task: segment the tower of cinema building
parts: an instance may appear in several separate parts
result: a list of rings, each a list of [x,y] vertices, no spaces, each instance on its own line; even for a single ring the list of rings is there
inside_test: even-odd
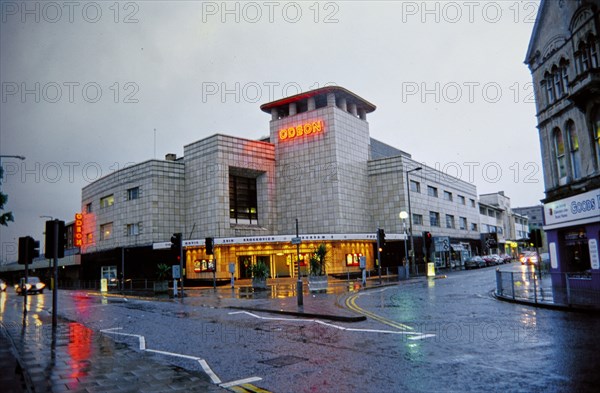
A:
[[[101,270],[112,264],[119,272],[122,259],[126,277],[152,277],[157,263],[176,264],[176,259],[166,244],[174,232],[184,233],[186,283],[212,278],[211,259],[216,259],[217,278],[229,279],[229,264],[234,263],[236,278],[250,278],[249,267],[260,260],[268,266],[272,277],[297,276],[297,247],[290,242],[296,234],[296,219],[302,241],[300,248],[301,268],[304,272],[309,255],[323,242],[327,247],[327,272],[331,274],[359,271],[359,256],[366,256],[367,268],[374,269],[376,255],[375,234],[378,227],[385,228],[387,243],[382,256],[382,266],[396,272],[405,255],[404,228],[409,225],[399,220],[399,212],[408,210],[406,171],[421,166],[422,170],[410,174],[414,242],[417,261],[422,261],[421,231],[432,230],[427,219],[433,209],[443,216],[449,213],[473,223],[478,222],[475,185],[439,173],[412,160],[409,154],[371,138],[366,116],[375,110],[374,105],[342,87],[325,87],[261,105],[261,109],[271,116],[269,138],[253,140],[217,134],[184,146],[184,157],[166,156],[166,160],[151,160],[117,171],[85,187],[82,191],[82,204],[84,215],[84,244],[82,248],[82,277],[97,280]],[[475,251],[479,240],[478,230],[438,227],[433,234],[448,236],[458,249]],[[427,185],[445,189],[473,203],[466,206],[440,199],[433,201],[416,190]],[[215,256],[205,255],[205,237],[214,237]]]

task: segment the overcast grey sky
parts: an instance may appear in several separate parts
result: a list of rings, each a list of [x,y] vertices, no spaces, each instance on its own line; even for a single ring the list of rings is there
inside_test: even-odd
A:
[[[341,85],[376,105],[378,109],[368,117],[372,137],[411,153],[415,159],[476,184],[479,194],[504,190],[515,206],[534,205],[543,197],[543,182],[530,73],[523,62],[540,1],[445,1],[226,2],[174,1],[20,2],[3,1],[0,29],[0,78],[3,86],[0,107],[0,155],[25,155],[27,160],[2,159],[6,177],[1,189],[10,196],[6,208],[14,213],[16,222],[0,229],[1,260],[16,259],[16,238],[27,235],[40,239],[46,215],[70,221],[81,208],[81,188],[92,181],[127,165],[170,153],[183,154],[183,146],[218,132],[253,139],[267,135],[270,116],[260,111],[260,104],[328,84]]]

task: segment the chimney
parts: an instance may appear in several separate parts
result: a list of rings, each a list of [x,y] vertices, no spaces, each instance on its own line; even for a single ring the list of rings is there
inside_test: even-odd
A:
[[[176,154],[172,153],[169,153],[165,155],[165,160],[168,161],[176,161]]]

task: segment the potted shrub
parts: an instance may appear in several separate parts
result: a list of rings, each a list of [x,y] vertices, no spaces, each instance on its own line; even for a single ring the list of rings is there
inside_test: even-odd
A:
[[[325,258],[327,253],[327,249],[325,244],[320,244],[314,252],[310,259],[309,274],[309,291],[314,292],[326,291],[328,286],[328,282],[326,272],[326,263]]]
[[[264,262],[260,261],[250,267],[250,271],[252,276],[252,287],[256,289],[267,289],[266,281],[269,273],[268,268]]]
[[[153,288],[155,293],[168,292],[168,285],[171,274],[172,268],[168,265],[162,263],[157,265],[157,280],[153,284]]]

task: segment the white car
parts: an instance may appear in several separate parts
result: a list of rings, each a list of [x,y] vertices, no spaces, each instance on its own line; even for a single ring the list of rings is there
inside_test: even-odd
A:
[[[15,285],[15,290],[17,294],[22,294],[25,290],[28,294],[33,293],[38,293],[42,294],[45,288],[45,284],[37,277],[33,276],[27,277],[27,282],[25,282],[25,278],[21,278],[20,283]]]

